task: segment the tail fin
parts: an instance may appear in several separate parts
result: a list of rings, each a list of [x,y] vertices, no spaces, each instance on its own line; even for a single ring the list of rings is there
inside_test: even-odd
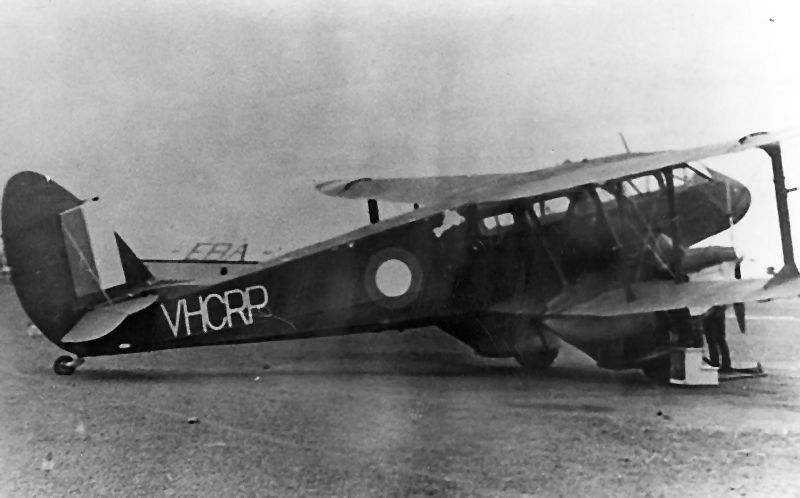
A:
[[[137,257],[133,251],[116,231],[114,234],[120,257],[122,268],[126,283],[126,285],[135,285],[152,282],[154,278],[152,274],[143,262]]]
[[[47,177],[36,172],[23,172],[15,175],[7,182],[2,199],[2,237],[13,284],[24,309],[32,321],[51,341],[62,346],[62,339],[89,309],[103,302],[107,297],[100,280],[83,212],[80,208],[84,202]],[[140,284],[153,278],[146,268],[117,234],[117,242],[124,273],[128,284]]]

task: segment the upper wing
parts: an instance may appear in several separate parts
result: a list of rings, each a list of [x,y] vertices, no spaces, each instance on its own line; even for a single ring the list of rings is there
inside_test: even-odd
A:
[[[504,177],[522,175],[527,173],[517,174],[485,174],[404,178],[387,178],[381,179],[363,178],[355,180],[334,180],[318,184],[317,189],[326,195],[351,199],[368,198],[392,202],[415,203],[430,205],[447,198],[457,192],[468,191],[484,185],[495,184]]]
[[[317,185],[318,190],[328,195],[352,199],[369,198],[386,201],[448,206],[462,203],[498,201],[529,197],[562,191],[588,184],[598,185],[610,180],[637,175],[671,166],[718,156],[735,153],[773,143],[794,133],[755,133],[737,140],[682,150],[674,150],[644,154],[635,154],[589,160],[521,173],[449,176],[434,177],[343,180],[334,180]]]

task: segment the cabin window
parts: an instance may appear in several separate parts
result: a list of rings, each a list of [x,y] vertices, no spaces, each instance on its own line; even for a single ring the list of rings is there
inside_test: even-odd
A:
[[[481,227],[482,231],[487,234],[494,234],[499,232],[514,225],[515,222],[513,214],[509,212],[505,212],[486,217],[482,220]]]
[[[629,198],[641,194],[628,180],[620,182],[624,196]]]
[[[673,183],[676,188],[681,187],[685,185],[691,184],[694,179],[695,175],[694,171],[684,167],[680,168],[673,168],[672,172],[673,178]]]
[[[510,213],[503,213],[495,217],[497,220],[500,226],[505,227],[510,226],[514,224],[514,216]]]
[[[550,216],[557,218],[564,214],[568,210],[570,203],[569,197],[564,196],[538,201],[533,204],[533,210],[537,217],[542,218],[546,218]]]
[[[604,205],[608,203],[612,204],[616,203],[616,199],[613,194],[603,188],[596,188],[596,192],[599,199]]]
[[[652,174],[643,176],[626,180],[622,182],[623,189],[626,196],[635,196],[637,195],[651,193],[660,191],[662,187],[662,182],[659,178]]]

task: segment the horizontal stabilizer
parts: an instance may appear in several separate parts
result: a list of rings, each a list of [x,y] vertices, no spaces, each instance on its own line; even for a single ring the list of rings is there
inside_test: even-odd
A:
[[[75,326],[60,340],[64,343],[81,343],[101,338],[111,332],[129,316],[146,308],[159,298],[155,295],[136,298],[115,303],[102,305],[84,314]]]

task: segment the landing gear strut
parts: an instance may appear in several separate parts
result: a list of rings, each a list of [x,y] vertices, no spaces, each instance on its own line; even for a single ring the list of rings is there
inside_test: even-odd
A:
[[[80,366],[84,361],[84,359],[80,357],[73,358],[70,356],[64,355],[56,359],[53,365],[54,372],[58,375],[70,375],[74,373],[78,366]]]

